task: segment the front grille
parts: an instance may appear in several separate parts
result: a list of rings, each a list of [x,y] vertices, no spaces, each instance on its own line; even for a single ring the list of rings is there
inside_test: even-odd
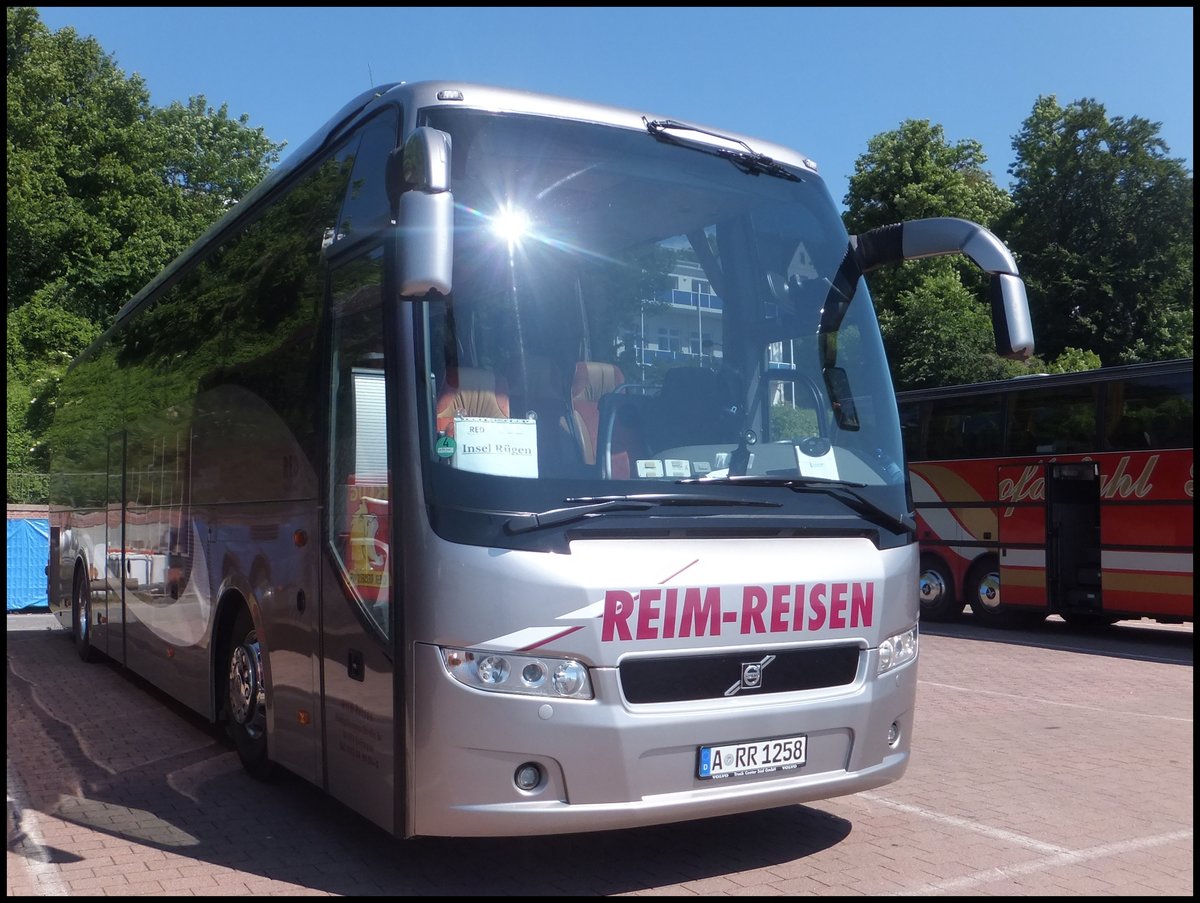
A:
[[[861,648],[853,644],[829,647],[781,651],[765,650],[671,658],[642,658],[629,660],[621,664],[619,670],[623,693],[629,703],[657,703],[750,696],[845,686],[853,682],[858,671]],[[758,685],[754,687],[755,675],[752,665],[758,665]]]

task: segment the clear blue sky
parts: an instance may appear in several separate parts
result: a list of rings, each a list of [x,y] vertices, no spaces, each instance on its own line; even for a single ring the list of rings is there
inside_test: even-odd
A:
[[[1157,123],[1171,155],[1193,168],[1193,9],[1189,7],[902,8],[630,7],[483,8],[479,7],[165,8],[37,7],[44,23],[53,31],[69,25],[83,36],[93,36],[126,74],[140,73],[158,107],[199,94],[236,117],[243,113],[273,141],[288,141],[283,156],[300,145],[349,99],[376,83],[445,78],[560,94],[727,129],[793,147],[817,161],[839,203],[868,140],[913,118],[943,126],[947,141],[979,140],[997,184],[1009,189],[1012,142],[1039,95],[1055,95],[1062,106],[1086,97],[1104,104],[1109,118],[1139,116]]]

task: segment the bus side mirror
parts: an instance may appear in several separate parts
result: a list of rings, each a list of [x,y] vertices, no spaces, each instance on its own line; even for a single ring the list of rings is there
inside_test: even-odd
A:
[[[989,297],[997,354],[1003,357],[1021,360],[1028,359],[1033,353],[1034,341],[1029,309],[1024,282],[1017,276],[1004,273],[991,273],[989,288]]]
[[[990,231],[977,223],[953,217],[936,217],[909,221],[876,228],[850,239],[863,274],[883,265],[936,256],[961,253],[990,275],[989,298],[997,354],[1003,357],[1023,360],[1033,355],[1034,339],[1025,287],[1019,276],[1015,261],[1006,246]]]
[[[419,127],[409,136],[402,149],[389,160],[389,183],[399,190],[397,222],[397,282],[400,296],[406,298],[422,298],[433,292],[445,296],[452,291],[452,276],[454,220],[454,200],[450,189],[451,161],[451,138],[449,134],[429,127]]]

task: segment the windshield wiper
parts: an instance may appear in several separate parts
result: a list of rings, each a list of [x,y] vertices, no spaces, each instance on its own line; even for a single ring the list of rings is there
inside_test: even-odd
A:
[[[660,506],[729,506],[780,507],[779,503],[756,499],[736,498],[720,495],[701,495],[689,493],[647,493],[643,494],[568,498],[563,500],[569,506],[532,514],[512,516],[505,524],[506,533],[515,534],[577,521],[594,514],[615,511],[638,511]]]
[[[657,139],[669,141],[680,146],[699,150],[727,159],[744,172],[755,175],[766,174],[794,181],[802,181],[799,175],[769,156],[755,151],[741,139],[673,120],[649,120],[643,118],[647,131]],[[690,131],[709,136],[740,145],[744,150],[721,147],[694,140],[688,140],[672,134],[667,130]]]
[[[780,478],[736,475],[717,478],[702,478],[679,480],[681,484],[701,484],[724,483],[746,486],[782,487],[797,492],[816,492],[828,495],[840,501],[847,507],[872,522],[898,533],[917,534],[914,519],[908,514],[898,517],[877,505],[856,490],[865,487],[864,483],[816,478]]]

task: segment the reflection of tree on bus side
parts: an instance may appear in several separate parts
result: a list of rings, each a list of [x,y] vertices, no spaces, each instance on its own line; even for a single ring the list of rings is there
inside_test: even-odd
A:
[[[109,436],[130,424],[126,453],[130,469],[174,470],[172,459],[162,451],[164,437],[191,423],[192,399],[202,383],[220,383],[229,369],[288,347],[308,349],[295,362],[295,369],[276,370],[310,380],[313,371],[311,354],[322,297],[319,273],[323,236],[337,216],[336,202],[350,165],[349,161],[327,163],[286,201],[228,241],[216,253],[222,259],[220,275],[209,260],[200,262],[129,326],[117,326],[112,344],[82,359],[62,382],[55,421],[47,436],[52,455],[60,459],[54,470],[89,474],[68,493],[82,503],[103,504]],[[282,397],[301,397],[310,408],[312,394],[283,392],[272,380],[260,379],[257,387]],[[295,424],[311,419],[311,412],[292,411],[288,419]]]

